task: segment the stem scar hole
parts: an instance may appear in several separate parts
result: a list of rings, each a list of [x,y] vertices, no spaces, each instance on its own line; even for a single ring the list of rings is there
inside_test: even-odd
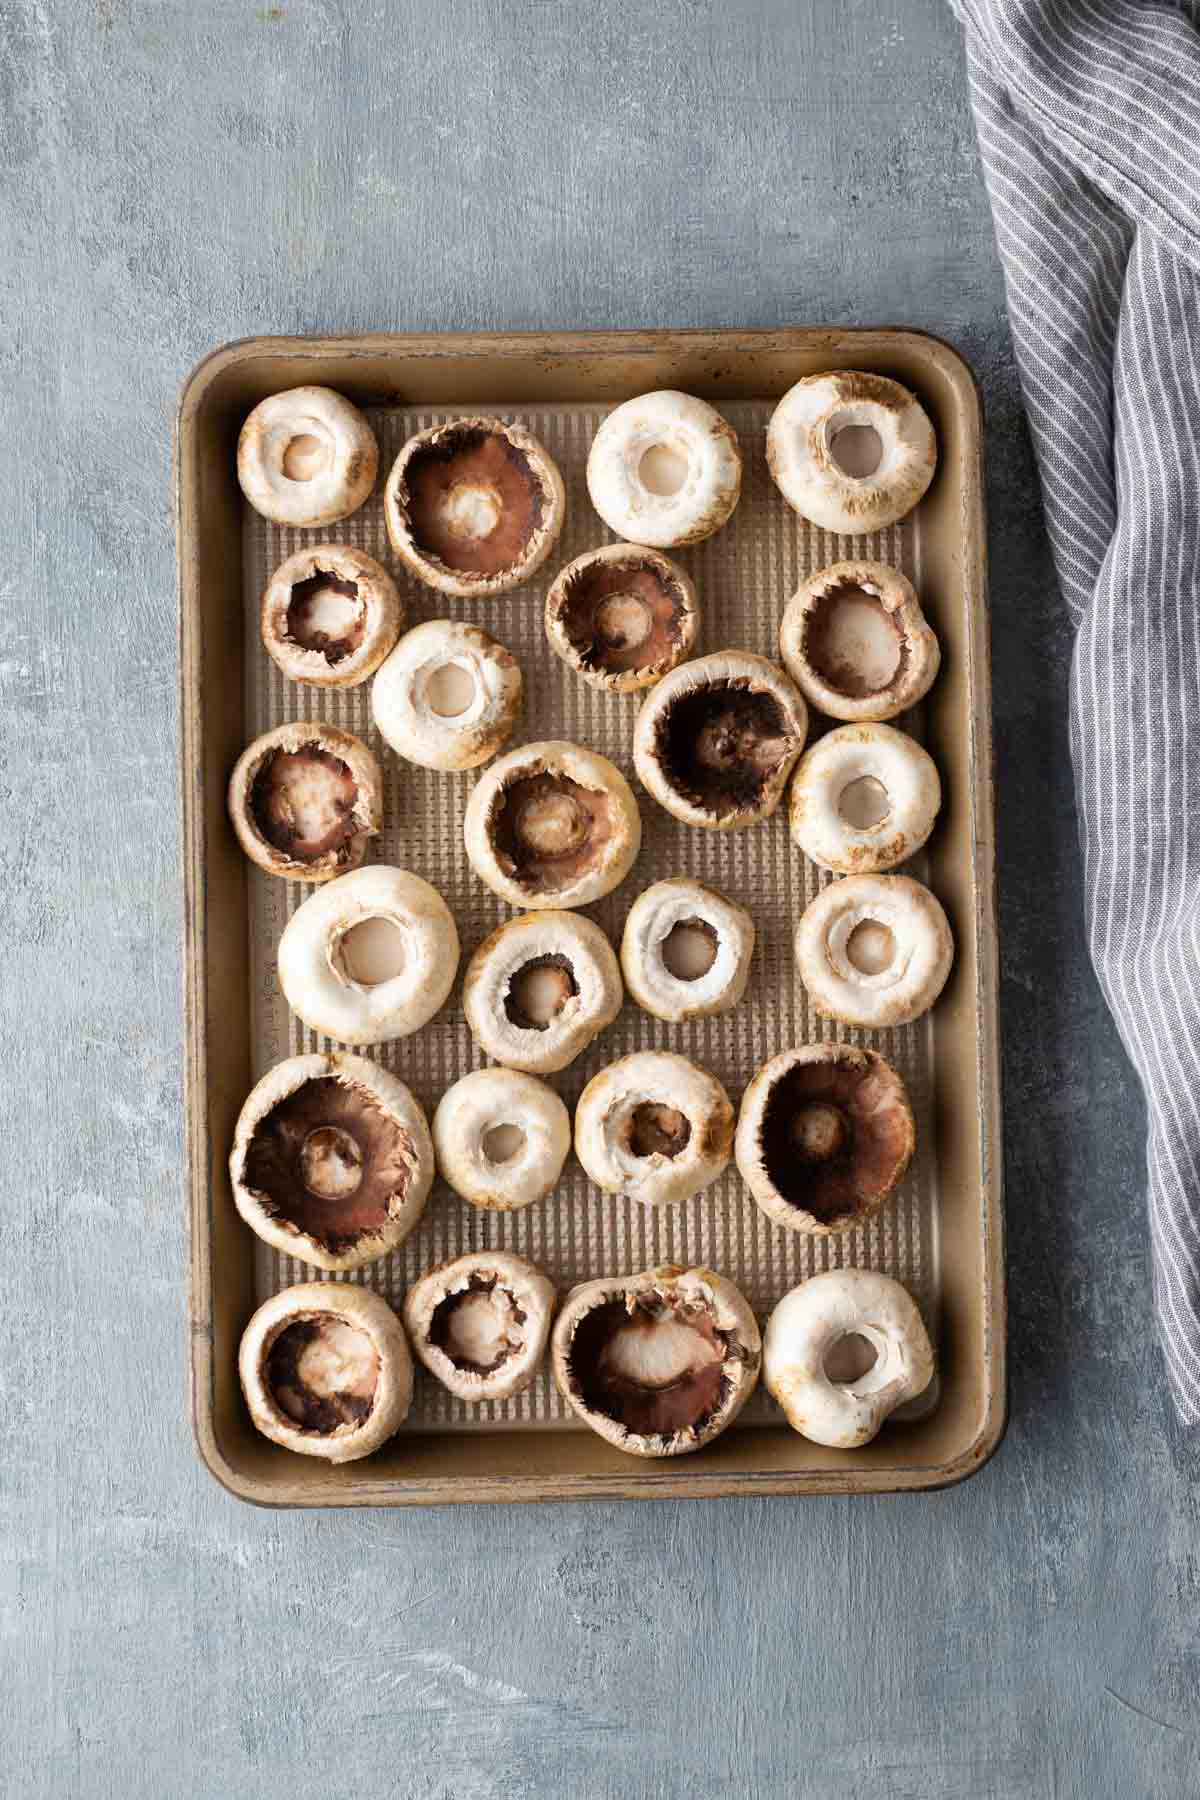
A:
[[[643,454],[638,464],[638,474],[643,487],[653,494],[662,497],[672,497],[683,487],[688,475],[688,462],[686,457],[667,443],[652,444]]]
[[[830,454],[841,473],[855,480],[867,479],[878,471],[883,453],[882,441],[873,427],[865,425],[848,425],[834,431],[830,440]]]
[[[867,830],[885,821],[891,813],[891,802],[886,786],[873,777],[864,776],[850,782],[841,792],[838,798],[838,810],[843,821],[854,830]]]
[[[874,1345],[861,1333],[849,1332],[839,1337],[829,1346],[824,1359],[824,1373],[829,1380],[841,1385],[851,1384],[859,1380],[873,1368],[878,1359],[878,1353]]]
[[[425,684],[425,697],[430,708],[438,717],[456,718],[467,711],[474,701],[476,694],[475,676],[466,665],[458,662],[448,662],[437,667],[430,673]]]
[[[638,594],[619,592],[607,596],[598,603],[594,617],[595,634],[605,647],[617,650],[633,649],[644,643],[650,635],[655,622],[650,608]]]
[[[331,1125],[320,1127],[308,1133],[301,1148],[301,1171],[304,1184],[310,1193],[321,1199],[334,1200],[345,1198],[354,1193],[361,1183],[363,1172],[363,1154],[354,1138],[343,1128]]]
[[[392,979],[402,972],[406,959],[404,933],[396,922],[383,916],[371,916],[355,924],[342,934],[337,946],[337,955],[344,977],[364,987],[372,987]]]
[[[523,1150],[526,1142],[525,1132],[515,1124],[504,1122],[486,1129],[482,1139],[482,1146],[485,1157],[494,1164],[503,1164],[509,1162]]]
[[[646,1101],[637,1104],[633,1109],[630,1121],[629,1145],[634,1156],[641,1158],[657,1154],[673,1159],[685,1148],[691,1137],[691,1125],[684,1112],[659,1102]]]
[[[310,482],[326,470],[331,459],[330,447],[322,438],[308,432],[300,432],[291,438],[284,448],[282,462],[284,476],[290,481],[300,483]]]
[[[849,962],[859,973],[870,976],[881,973],[892,963],[896,950],[896,939],[891,929],[877,920],[865,919],[852,930],[846,943],[846,952]]]
[[[661,952],[663,964],[671,975],[681,981],[694,981],[706,974],[715,962],[719,943],[718,934],[710,924],[697,918],[676,922],[663,941]]]
[[[547,1030],[553,1020],[579,991],[570,967],[565,958],[552,955],[533,959],[518,970],[511,979],[504,1004],[510,1021],[522,1028],[540,1031]]]

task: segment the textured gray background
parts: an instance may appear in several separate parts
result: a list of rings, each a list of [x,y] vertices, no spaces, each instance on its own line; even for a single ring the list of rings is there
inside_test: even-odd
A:
[[[24,1796],[315,1796],[352,1792],[466,1800],[710,1793],[799,1797],[1182,1796],[1197,1792],[1198,1455],[1169,1417],[1149,1322],[1138,1100],[1085,960],[1062,698],[1069,650],[1044,540],[952,19],[939,0],[659,0],[254,4],[0,0],[0,912],[3,982],[0,1004],[0,1790]],[[167,489],[171,414],[180,378],[211,345],[255,331],[792,323],[905,321],[949,336],[974,360],[988,399],[1012,1292],[1012,1426],[997,1459],[968,1486],[931,1497],[292,1516],[255,1512],[227,1498],[195,1464],[185,1415],[173,548]]]

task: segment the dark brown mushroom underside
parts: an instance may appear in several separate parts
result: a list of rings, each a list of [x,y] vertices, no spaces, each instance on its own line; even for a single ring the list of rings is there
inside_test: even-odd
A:
[[[260,766],[251,785],[250,810],[261,836],[277,850],[298,862],[311,862],[335,852],[339,862],[347,861],[358,827],[353,815],[358,795],[357,785],[347,764],[314,742],[293,751],[272,750]]]
[[[528,455],[501,434],[471,428],[441,433],[437,441],[420,446],[411,457],[404,472],[409,529],[417,549],[456,572],[486,576],[499,574],[520,562],[532,537],[540,529],[545,511],[545,495]],[[483,536],[466,535],[452,525],[448,509],[456,489],[477,489],[493,497],[497,523]]]
[[[318,652],[333,666],[361,647],[366,631],[366,608],[359,597],[358,583],[319,569],[310,578],[293,584],[287,611],[287,637],[301,648]],[[331,615],[338,619],[338,629],[330,631]],[[347,606],[338,605],[338,600],[350,602]]]
[[[909,644],[892,613],[879,598],[851,582],[823,593],[805,616],[800,650],[809,664],[829,686],[849,699],[861,699],[888,690],[902,678],[909,659]],[[846,611],[851,607],[872,618],[873,634],[880,640],[894,639],[894,665],[886,680],[873,682],[863,671],[872,662],[871,648],[851,629],[847,630]]]
[[[684,596],[677,583],[649,560],[621,562],[604,561],[587,564],[565,579],[558,609],[564,631],[584,670],[614,674],[670,666],[679,645],[687,612]]]
[[[256,1125],[246,1155],[243,1180],[272,1218],[312,1238],[332,1254],[339,1254],[366,1235],[381,1232],[411,1183],[416,1151],[406,1130],[387,1115],[364,1090],[330,1077],[319,1077],[306,1082],[271,1109]]]
[[[553,893],[565,889],[599,861],[614,833],[613,805],[605,791],[585,787],[562,774],[548,770],[531,771],[506,784],[495,801],[487,829],[497,861],[507,875],[532,893]]]
[[[519,1345],[507,1343],[494,1359],[485,1364],[469,1360],[457,1352],[454,1342],[454,1315],[474,1296],[491,1296],[500,1284],[495,1276],[478,1274],[471,1276],[465,1288],[457,1290],[440,1301],[433,1311],[428,1333],[430,1343],[441,1350],[456,1367],[486,1376],[496,1371],[515,1354]],[[502,1289],[511,1307],[510,1318],[515,1325],[524,1325],[527,1316],[507,1291]]]
[[[639,1300],[631,1313],[624,1299],[614,1297],[588,1312],[577,1327],[568,1352],[568,1375],[572,1387],[586,1409],[616,1421],[632,1434],[669,1437],[684,1430],[699,1431],[723,1403],[729,1386],[722,1370],[729,1344],[703,1309],[673,1302],[661,1295]],[[604,1352],[620,1333],[651,1333],[662,1321],[684,1326],[696,1335],[697,1365],[666,1385],[649,1387],[608,1366]]]
[[[630,1118],[629,1146],[635,1156],[646,1157],[656,1153],[672,1159],[684,1150],[690,1140],[692,1132],[691,1124],[683,1112],[664,1104],[645,1101],[634,1106]]]
[[[899,1076],[873,1055],[864,1065],[855,1060],[796,1064],[774,1084],[764,1110],[761,1141],[764,1167],[775,1188],[788,1202],[827,1225],[870,1211],[900,1180],[914,1148],[912,1115]]]
[[[679,697],[665,708],[657,723],[655,750],[668,782],[689,801],[718,818],[757,807],[764,790],[772,775],[797,745],[793,729],[775,695],[750,686],[744,679],[710,682]]]
[[[300,1319],[285,1327],[272,1342],[265,1365],[265,1384],[279,1408],[302,1429],[326,1435],[343,1426],[359,1426],[372,1411],[378,1380],[378,1357],[366,1335],[334,1314]],[[353,1389],[318,1390],[308,1384],[300,1370],[302,1362],[324,1339],[330,1342],[334,1367],[337,1353],[350,1343],[363,1368],[372,1372],[364,1379],[360,1376]]]

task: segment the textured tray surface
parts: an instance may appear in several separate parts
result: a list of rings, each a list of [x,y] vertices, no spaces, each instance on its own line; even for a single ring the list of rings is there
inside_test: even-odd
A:
[[[460,977],[446,1006],[421,1032],[371,1052],[407,1082],[430,1115],[444,1090],[462,1074],[486,1064],[461,1011],[461,972],[479,941],[514,912],[473,875],[462,847],[462,819],[476,773],[446,774],[413,767],[389,752],[370,722],[369,682],[346,693],[309,689],[285,680],[262,648],[258,630],[259,595],[275,566],[305,544],[340,541],[368,550],[395,574],[407,609],[406,625],[448,615],[477,622],[509,647],[525,672],[525,713],[513,742],[563,738],[602,750],[633,781],[643,814],[643,849],[626,883],[587,911],[618,947],[624,918],[635,896],[655,880],[680,873],[706,881],[752,911],[759,935],[744,1001],[730,1013],[673,1027],[627,1001],[615,1023],[568,1069],[549,1079],[571,1109],[590,1076],[620,1056],[646,1047],[676,1049],[720,1077],[736,1107],[754,1071],[781,1049],[819,1039],[873,1044],[896,1064],[908,1084],[917,1120],[918,1154],[899,1191],[867,1225],[835,1238],[813,1239],[777,1228],[757,1208],[732,1164],[721,1180],[683,1205],[653,1210],[601,1193],[571,1155],[556,1193],[519,1213],[496,1214],[471,1207],[438,1179],[421,1223],[400,1250],[353,1276],[398,1304],[408,1284],[428,1266],[476,1249],[509,1249],[542,1265],[563,1291],[577,1281],[669,1262],[708,1263],[741,1286],[761,1319],[793,1284],[824,1269],[861,1264],[893,1275],[907,1285],[935,1330],[938,1300],[937,1179],[930,1106],[932,1037],[928,1023],[867,1034],[811,1015],[790,948],[794,921],[826,877],[791,844],[784,806],[765,824],[725,834],[689,828],[662,811],[635,782],[630,751],[638,698],[602,694],[577,678],[548,648],[542,622],[545,593],[558,567],[613,537],[591,507],[585,482],[586,453],[604,407],[505,408],[543,440],[560,465],[567,488],[567,526],[539,577],[514,593],[476,603],[445,599],[412,580],[389,552],[380,491],[351,519],[320,533],[277,528],[244,507],[247,738],[293,719],[323,719],[356,732],[372,745],[385,770],[385,829],[372,858],[415,870],[443,893],[458,923],[463,953]],[[782,609],[805,573],[843,557],[874,557],[919,575],[920,513],[885,533],[840,539],[799,521],[779,496],[765,466],[764,433],[773,402],[722,407],[739,434],[746,463],[742,497],[729,525],[708,542],[674,554],[695,580],[702,613],[700,652],[735,646],[775,657]],[[250,871],[254,1078],[283,1057],[333,1046],[291,1016],[277,985],[274,958],[281,930],[310,888]],[[468,1409],[420,1370],[408,1429],[456,1431],[574,1427],[546,1372],[525,1395]],[[462,410],[371,410],[385,473],[406,437]],[[255,1241],[257,1299],[317,1273]],[[760,1388],[738,1425],[777,1421],[779,1412]],[[920,736],[919,715],[896,722]]]

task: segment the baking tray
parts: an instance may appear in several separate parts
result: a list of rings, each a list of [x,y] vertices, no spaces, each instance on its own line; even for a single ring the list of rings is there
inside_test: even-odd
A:
[[[177,443],[186,927],[188,1169],[191,1208],[193,1417],[202,1460],[236,1494],[262,1503],[296,1505],[893,1489],[945,1485],[975,1470],[1000,1440],[1004,1415],[1004,1346],[990,726],[979,403],[969,370],[948,346],[911,331],[800,331],[251,340],[216,351],[191,374],[180,401]],[[479,1213],[437,1182],[421,1226],[398,1252],[354,1276],[397,1301],[420,1269],[471,1248],[510,1248],[543,1264],[559,1284],[667,1261],[707,1261],[739,1282],[761,1316],[804,1275],[851,1262],[889,1271],[914,1291],[940,1348],[939,1384],[864,1450],[838,1453],[796,1437],[761,1388],[737,1426],[696,1456],[650,1464],[626,1458],[577,1424],[544,1376],[514,1401],[466,1409],[420,1371],[413,1411],[397,1439],[372,1459],[336,1468],[294,1457],[253,1432],[237,1389],[236,1340],[259,1299],[314,1272],[260,1244],[236,1217],[225,1166],[234,1120],[251,1083],[280,1057],[326,1046],[284,1006],[273,971],[278,932],[310,888],[263,876],[238,851],[223,815],[227,772],[248,738],[287,719],[325,717],[371,740],[386,768],[386,830],[374,857],[420,871],[447,896],[468,954],[510,910],[472,876],[461,849],[461,814],[475,777],[418,770],[387,753],[369,723],[369,687],[325,694],[285,682],[257,641],[258,594],[273,567],[303,543],[342,540],[372,551],[396,571],[412,622],[447,614],[475,618],[514,650],[526,674],[526,710],[516,738],[567,737],[598,747],[629,771],[636,697],[604,696],[576,679],[550,652],[540,625],[545,588],[562,562],[611,536],[590,507],[584,480],[587,446],[603,413],[633,393],[679,386],[716,402],[739,431],[747,464],[742,500],[728,528],[681,556],[701,594],[704,650],[734,644],[774,655],[779,615],[804,572],[844,555],[877,556],[909,571],[943,643],[943,670],[928,701],[901,723],[929,745],[943,773],[947,804],[927,852],[914,867],[946,904],[958,943],[955,972],[934,1014],[908,1028],[863,1034],[811,1018],[791,960],[791,924],[824,877],[792,847],[783,817],[731,835],[688,830],[642,796],[646,845],[626,884],[588,911],[615,941],[633,895],[664,874],[694,873],[752,908],[760,933],[751,985],[735,1012],[673,1028],[627,1004],[615,1025],[554,1084],[570,1105],[594,1070],[634,1048],[672,1046],[715,1071],[736,1099],[756,1067],[782,1047],[817,1037],[876,1043],[902,1070],[915,1099],[920,1149],[901,1192],[867,1225],[834,1240],[781,1232],[754,1207],[735,1170],[686,1205],[653,1211],[599,1194],[572,1158],[551,1199],[515,1214]],[[549,445],[567,479],[565,534],[541,576],[513,594],[475,603],[448,601],[411,582],[388,553],[379,495],[387,468],[407,434],[451,415],[482,408],[520,419]],[[934,418],[942,451],[937,478],[915,516],[884,533],[842,540],[806,526],[783,504],[766,472],[762,434],[774,400],[800,375],[831,366],[876,369],[915,388]],[[381,446],[377,494],[354,518],[316,534],[271,526],[242,502],[233,462],[240,421],[265,394],[310,381],[335,387],[367,409]],[[458,989],[426,1030],[378,1052],[431,1110],[446,1085],[484,1060],[463,1023]]]

